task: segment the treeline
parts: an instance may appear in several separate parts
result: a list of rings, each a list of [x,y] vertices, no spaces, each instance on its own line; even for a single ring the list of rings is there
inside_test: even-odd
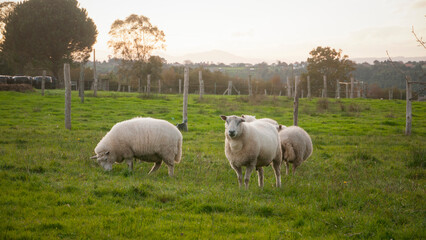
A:
[[[264,94],[266,89],[267,94],[285,95],[287,78],[294,82],[294,75],[300,75],[307,72],[306,67],[306,62],[288,64],[284,62],[279,62],[272,64],[263,63],[253,64],[240,63],[227,65],[223,63],[219,64],[193,63],[189,62],[185,64],[190,67],[190,93],[198,92],[198,72],[202,70],[202,74],[205,86],[205,92],[212,94],[222,94],[228,87],[228,82],[232,81],[235,88],[233,91],[237,90],[242,94],[248,94],[248,80],[250,75],[253,85],[253,91],[258,94]],[[383,61],[383,62],[376,61],[372,64],[365,63],[361,64],[356,64],[355,69],[352,74],[357,81],[368,84],[367,97],[378,98],[387,98],[390,90],[394,93],[394,98],[398,98],[404,95],[402,90],[405,89],[405,78],[404,74],[408,74],[413,81],[426,81],[425,69],[426,65],[426,61],[416,62],[406,62],[408,63]],[[178,92],[179,79],[183,79],[183,73],[184,65],[178,63],[168,64],[164,61],[158,73],[152,78],[151,87],[155,92],[158,87],[158,80],[162,81],[162,92]],[[98,62],[97,67],[102,77],[115,81],[119,81],[116,75],[120,60],[112,59],[107,62]],[[138,79],[128,79],[120,84],[127,85],[131,85],[132,89],[136,89],[138,85]],[[422,86],[418,85],[413,88],[418,95],[424,95]],[[317,89],[312,89],[312,95],[318,97],[321,92]],[[142,85],[146,86],[146,78],[142,80]],[[93,66],[93,63],[88,62],[87,66]],[[89,80],[93,76],[89,74]],[[307,91],[305,88],[305,96]]]
[[[403,62],[395,62],[385,61],[383,62],[375,61],[374,64],[370,64],[366,63],[356,65],[356,69],[354,73],[357,80],[363,81],[369,84],[376,84],[382,88],[394,88],[405,89],[405,74],[409,75],[413,81],[426,81],[426,76],[425,72],[426,68],[426,61],[401,63]]]

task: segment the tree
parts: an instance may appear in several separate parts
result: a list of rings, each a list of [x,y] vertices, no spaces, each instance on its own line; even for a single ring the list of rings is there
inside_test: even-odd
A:
[[[8,2],[4,2],[0,3],[0,46],[4,39],[3,33],[4,29],[6,20],[10,13],[12,12],[16,5],[16,3],[14,2],[6,1]],[[13,71],[12,70],[6,60],[4,55],[1,51],[0,54],[0,72],[4,74],[9,74]]]
[[[75,60],[80,61],[88,58],[96,40],[97,30],[93,21],[88,17],[85,9],[80,9],[77,0],[30,0],[23,2],[19,2],[5,21],[5,28],[3,32],[4,37],[4,41],[0,47],[8,60],[15,64],[15,69],[22,72],[24,65],[30,63],[36,66],[44,67],[50,69],[55,77],[59,78],[59,72],[64,62],[69,62]]]
[[[145,71],[147,74],[151,74],[151,77],[154,79],[159,79],[161,78],[162,66],[164,62],[165,64],[165,59],[162,58],[158,56],[151,56],[148,60],[147,64],[145,66]]]
[[[14,9],[17,3],[8,1],[6,2],[4,2],[0,3],[0,43],[4,40],[3,35],[4,28],[5,26],[5,22],[10,13],[13,12]]]
[[[124,20],[116,20],[112,25],[109,33],[112,39],[108,43],[114,52],[114,55],[128,62],[132,62],[133,64],[134,71],[138,72],[137,76],[141,78],[145,77],[146,64],[150,58],[153,51],[157,49],[164,49],[165,36],[164,32],[151,24],[150,19],[142,15],[132,14]]]
[[[309,75],[311,80],[311,85],[312,89],[323,89],[323,76],[326,75],[327,79],[327,84],[328,92],[334,93],[336,88],[336,80],[343,81],[348,80],[351,76],[351,72],[355,70],[355,64],[353,61],[349,60],[347,55],[342,55],[342,50],[337,51],[328,47],[320,47],[320,46],[310,52],[311,57],[307,59],[308,64],[307,69],[308,72],[303,75]]]

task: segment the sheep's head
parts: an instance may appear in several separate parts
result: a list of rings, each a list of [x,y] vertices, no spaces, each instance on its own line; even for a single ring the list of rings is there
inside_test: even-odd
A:
[[[114,161],[111,153],[109,152],[111,151],[103,151],[105,152],[101,152],[96,155],[91,157],[91,159],[97,159],[98,164],[102,166],[106,171],[108,171],[112,170],[112,164],[116,161]]]
[[[251,115],[242,115],[241,117],[247,121],[245,122],[252,122],[256,120],[256,117]]]
[[[229,136],[231,138],[235,138],[241,135],[242,131],[242,127],[241,123],[245,122],[245,119],[238,117],[234,115],[230,116],[226,116],[222,115],[221,117],[225,122],[225,135]]]

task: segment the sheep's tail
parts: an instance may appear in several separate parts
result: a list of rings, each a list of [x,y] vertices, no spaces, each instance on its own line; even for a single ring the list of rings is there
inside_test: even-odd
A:
[[[177,150],[177,154],[175,156],[174,162],[179,163],[181,161],[182,151],[182,139],[179,139],[178,142],[178,146],[177,144],[178,149]]]
[[[294,161],[296,157],[296,153],[295,155],[294,149],[290,143],[286,143],[284,149],[285,147],[285,153],[283,153],[285,159],[287,159],[287,161]]]

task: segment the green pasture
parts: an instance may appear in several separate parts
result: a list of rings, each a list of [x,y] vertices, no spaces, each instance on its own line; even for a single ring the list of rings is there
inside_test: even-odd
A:
[[[72,94],[72,131],[64,128],[64,90],[48,90],[43,98],[39,92],[28,93],[0,92],[0,239],[271,239],[426,239],[426,102],[413,102],[413,128],[411,136],[405,136],[405,102],[400,100],[337,99],[300,99],[299,112],[299,123],[312,137],[314,148],[313,155],[299,167],[295,176],[286,176],[282,167],[282,188],[276,188],[272,167],[265,167],[265,188],[258,189],[256,173],[252,173],[249,190],[239,189],[237,179],[224,154],[224,124],[219,115],[246,114],[272,118],[287,126],[292,125],[293,111],[293,100],[286,97],[258,96],[251,98],[244,96],[206,96],[200,101],[197,95],[190,95],[188,109],[189,131],[183,133],[183,155],[181,163],[175,167],[175,177],[169,178],[164,164],[154,175],[147,175],[152,163],[138,162],[130,173],[126,164],[116,164],[111,172],[105,172],[90,158],[96,145],[115,123],[138,116],[160,118],[175,124],[182,121],[182,95],[156,95],[149,97],[133,93],[100,92],[96,98],[87,91],[84,103],[80,103],[77,91]]]

